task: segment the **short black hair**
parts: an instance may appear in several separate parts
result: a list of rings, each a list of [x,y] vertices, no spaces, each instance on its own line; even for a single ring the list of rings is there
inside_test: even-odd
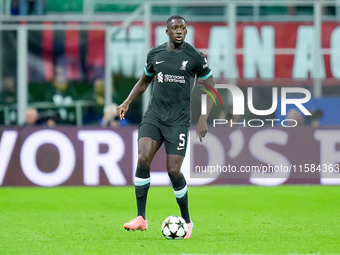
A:
[[[174,19],[181,19],[185,21],[186,24],[186,21],[182,16],[178,15],[173,15],[167,19],[167,24],[170,22]]]

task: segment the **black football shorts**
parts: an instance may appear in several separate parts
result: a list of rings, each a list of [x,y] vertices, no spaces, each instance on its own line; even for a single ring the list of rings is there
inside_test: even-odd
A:
[[[157,141],[161,146],[164,141],[165,148],[167,154],[175,154],[185,156],[186,152],[188,138],[189,132],[189,126],[171,125],[166,125],[159,123],[155,124],[147,123],[142,123],[139,128],[138,135],[138,139],[144,137],[148,137],[153,139]]]

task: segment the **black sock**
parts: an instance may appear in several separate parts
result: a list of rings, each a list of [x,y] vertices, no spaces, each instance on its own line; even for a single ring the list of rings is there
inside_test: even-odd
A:
[[[188,205],[188,197],[187,184],[185,178],[182,173],[176,178],[174,178],[170,177],[172,183],[176,198],[178,204],[180,208],[182,218],[188,223],[190,223],[190,219]]]
[[[150,185],[150,169],[145,167],[137,166],[135,177],[135,192],[137,204],[137,209],[138,211],[137,216],[141,216],[145,219],[146,219],[145,215],[146,207],[147,196]]]

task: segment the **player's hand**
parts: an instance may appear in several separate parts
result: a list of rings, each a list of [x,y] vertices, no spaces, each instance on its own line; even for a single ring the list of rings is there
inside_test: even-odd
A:
[[[120,120],[125,119],[125,117],[124,117],[126,112],[128,111],[129,105],[127,103],[123,102],[122,104],[118,106],[117,111],[118,117],[119,115]]]
[[[200,140],[200,142],[202,142],[202,138],[204,138],[207,133],[208,127],[207,129],[207,125],[206,116],[201,116],[198,121],[196,129],[196,137],[198,136]]]

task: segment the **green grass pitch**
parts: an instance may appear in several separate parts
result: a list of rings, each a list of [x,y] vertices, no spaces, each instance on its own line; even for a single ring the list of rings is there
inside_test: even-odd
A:
[[[287,186],[269,187],[247,186],[207,186],[205,187],[189,187],[190,213],[195,225],[191,240],[166,240],[161,233],[161,223],[167,216],[180,214],[171,187],[151,187],[148,198],[147,215],[149,226],[147,231],[128,232],[123,229],[123,223],[133,218],[136,212],[133,187],[68,187],[46,188],[0,188],[0,254],[174,254],[340,254],[340,186]]]

